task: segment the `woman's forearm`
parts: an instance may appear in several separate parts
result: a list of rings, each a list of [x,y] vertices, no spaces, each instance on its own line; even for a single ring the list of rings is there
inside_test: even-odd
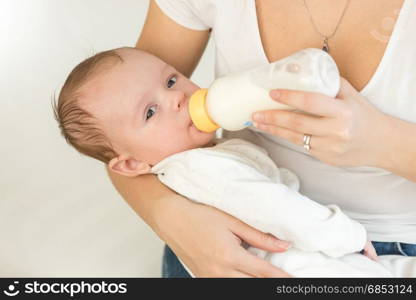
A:
[[[134,211],[160,236],[160,212],[166,211],[172,205],[178,205],[185,199],[171,190],[164,185],[157,179],[155,175],[144,175],[132,178],[130,177],[122,176],[111,171],[107,167],[107,171],[112,182],[116,189]]]
[[[386,116],[386,126],[384,128],[384,140],[380,140],[379,143],[380,147],[383,148],[383,154],[379,162],[379,166],[383,168],[407,179],[416,182],[416,124],[401,120],[390,116]]]

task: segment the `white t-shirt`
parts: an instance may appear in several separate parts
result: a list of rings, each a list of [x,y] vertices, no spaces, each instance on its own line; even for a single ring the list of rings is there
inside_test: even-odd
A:
[[[265,148],[277,165],[293,171],[300,179],[300,192],[323,205],[338,204],[346,214],[360,222],[366,227],[370,239],[374,241],[397,241],[411,243],[416,243],[416,183],[381,169],[369,167],[335,167],[327,165],[313,158],[301,147],[271,135],[254,130],[246,130],[236,133],[225,133],[226,137],[236,136],[245,138]],[[211,28],[216,54],[215,76],[220,77],[229,73],[248,69],[268,62],[262,44],[258,28],[255,4],[255,0],[155,0],[165,14],[181,25],[191,29],[204,30]],[[404,0],[393,31],[383,57],[372,78],[360,93],[383,112],[404,120],[416,123],[416,0]]]

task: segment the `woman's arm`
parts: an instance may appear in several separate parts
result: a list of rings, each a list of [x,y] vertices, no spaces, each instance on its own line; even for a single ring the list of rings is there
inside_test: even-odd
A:
[[[146,20],[136,45],[137,48],[151,53],[163,60],[174,67],[185,76],[190,77],[198,63],[207,45],[210,35],[210,30],[192,30],[179,25],[164,14],[157,5],[154,0],[151,0]]]
[[[270,252],[282,252],[288,248],[288,243],[277,239],[271,235],[261,232],[231,216],[211,207],[194,203],[168,189],[153,175],[145,175],[134,178],[121,176],[107,169],[114,186],[136,213],[151,227],[160,238],[166,242],[175,253],[186,265],[196,277],[288,277],[289,275],[265,261],[252,255],[241,246],[242,242]]]
[[[217,277],[242,277],[246,276],[271,277],[287,276],[287,274],[249,253],[240,246],[242,241],[267,251],[284,251],[283,247],[287,244],[257,230],[228,215],[213,208],[193,203],[162,185],[154,175],[147,175],[134,178],[123,177],[112,172],[108,171],[113,184],[121,195],[136,212],[173,250],[197,277],[204,276]],[[198,63],[209,38],[209,30],[201,31],[191,30],[179,25],[163,14],[154,1],[151,0],[147,17],[140,37],[137,43],[138,48],[152,53],[173,66],[181,73],[190,76]]]

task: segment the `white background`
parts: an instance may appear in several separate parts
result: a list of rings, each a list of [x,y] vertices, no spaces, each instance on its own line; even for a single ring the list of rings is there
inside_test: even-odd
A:
[[[0,277],[72,276],[113,277],[124,276],[147,277],[159,277],[163,243],[120,197],[111,184],[101,163],[82,156],[68,146],[60,135],[51,107],[52,96],[58,93],[68,73],[80,61],[97,52],[120,46],[134,46],[144,21],[149,0],[0,0],[0,161]],[[210,44],[192,79],[201,86],[206,86],[213,80],[213,50]]]

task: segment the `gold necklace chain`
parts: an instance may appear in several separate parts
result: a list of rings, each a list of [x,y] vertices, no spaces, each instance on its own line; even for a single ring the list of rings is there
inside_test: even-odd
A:
[[[322,37],[324,41],[322,42],[324,43],[322,49],[323,50],[329,53],[330,48],[329,47],[328,40],[334,36],[337,31],[346,12],[350,2],[350,0],[347,0],[344,9],[340,18],[334,30],[331,34],[327,36],[321,33],[317,27],[313,19],[312,15],[308,6],[307,5],[306,0],[303,0],[304,4],[305,7],[308,13],[308,15],[313,26],[315,31]]]

